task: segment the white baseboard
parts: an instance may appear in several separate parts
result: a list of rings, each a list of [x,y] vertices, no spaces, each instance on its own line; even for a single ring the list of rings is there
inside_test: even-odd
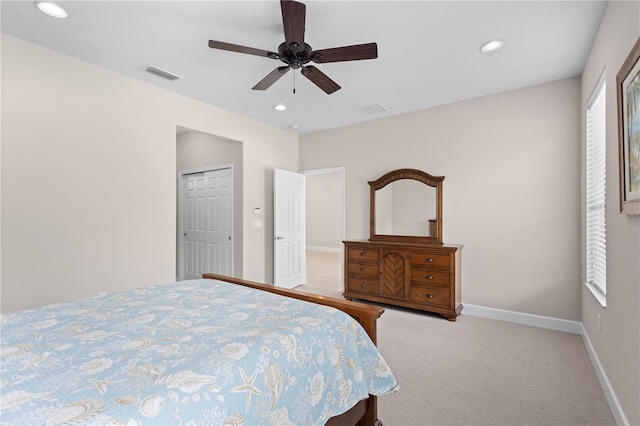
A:
[[[630,424],[613,389],[601,364],[594,348],[583,325],[581,333],[586,350],[594,368],[597,377],[603,391],[606,399],[617,425],[628,425]]]
[[[306,248],[308,250],[312,250],[330,252],[341,252],[342,250],[341,248],[317,246],[311,246],[307,245]]]
[[[463,303],[464,307],[462,313],[463,314],[481,317],[520,324],[576,334],[582,334],[584,329],[581,322],[567,320],[537,315],[499,309]]]
[[[586,332],[583,323],[579,322],[555,318],[493,308],[463,303],[463,314],[532,326],[559,331],[567,332],[581,335],[587,352],[610,409],[613,415],[617,425],[630,425],[612,386],[611,385]]]

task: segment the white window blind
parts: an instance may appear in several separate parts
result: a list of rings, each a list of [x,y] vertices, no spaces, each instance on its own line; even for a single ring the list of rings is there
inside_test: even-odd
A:
[[[586,172],[586,282],[593,287],[604,296],[606,295],[606,206],[605,200],[606,192],[606,136],[605,132],[606,92],[606,84],[603,74],[587,104]]]

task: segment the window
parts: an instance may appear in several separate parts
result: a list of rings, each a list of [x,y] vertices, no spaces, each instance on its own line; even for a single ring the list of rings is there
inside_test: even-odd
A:
[[[606,306],[606,157],[606,134],[605,130],[606,94],[606,85],[603,73],[587,104],[586,130],[586,283],[603,306]]]

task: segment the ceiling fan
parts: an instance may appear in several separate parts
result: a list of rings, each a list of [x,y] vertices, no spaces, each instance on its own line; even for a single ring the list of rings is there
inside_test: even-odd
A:
[[[265,57],[279,60],[286,64],[275,69],[253,87],[252,90],[266,90],[291,69],[300,69],[302,74],[326,93],[330,94],[342,88],[316,67],[312,65],[306,65],[310,62],[324,63],[370,59],[377,59],[377,44],[373,43],[345,46],[314,51],[311,46],[304,42],[306,6],[302,3],[291,0],[280,0],[285,39],[276,52],[253,48],[219,41],[209,40],[209,47],[212,48]]]

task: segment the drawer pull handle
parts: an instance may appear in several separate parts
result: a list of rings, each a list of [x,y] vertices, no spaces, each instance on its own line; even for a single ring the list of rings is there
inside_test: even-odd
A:
[[[433,262],[433,258],[427,258],[426,261],[429,262]]]
[[[426,278],[427,279],[431,280],[432,278],[433,280],[433,276],[429,275],[427,275]]]
[[[365,267],[361,267],[360,270],[361,271],[363,272],[367,270],[366,269]]]
[[[426,294],[426,297],[429,298],[433,298],[433,295],[429,293],[430,294]]]
[[[366,256],[366,252],[362,251],[360,254],[360,256],[365,257]]]
[[[360,284],[361,289],[362,288],[366,288],[366,285],[364,284]]]

